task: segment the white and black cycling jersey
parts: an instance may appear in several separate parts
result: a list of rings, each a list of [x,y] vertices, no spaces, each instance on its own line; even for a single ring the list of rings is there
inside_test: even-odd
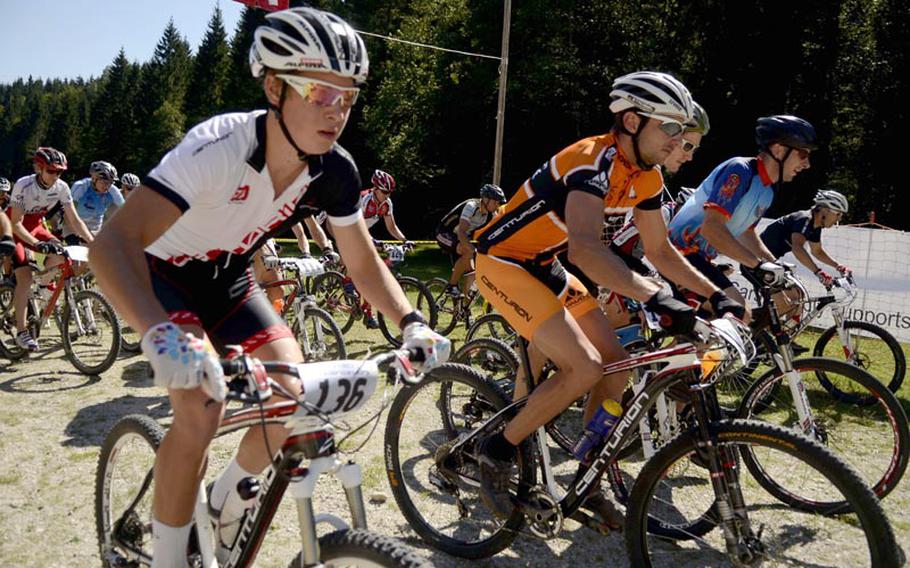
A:
[[[437,231],[442,231],[455,233],[460,221],[466,221],[468,226],[468,235],[470,236],[474,231],[488,223],[492,218],[494,214],[488,212],[483,209],[480,198],[471,198],[460,203],[447,213],[440,222],[440,227]]]
[[[32,174],[18,179],[11,190],[10,205],[21,210],[25,218],[23,221],[26,228],[30,230],[42,220],[49,210],[59,203],[65,205],[74,201],[68,184],[61,179],[57,179],[53,185],[47,189],[41,188],[36,179],[37,174]]]
[[[337,143],[327,154],[309,157],[309,165],[277,199],[265,160],[265,110],[248,113],[233,113],[216,116],[194,127],[177,146],[166,155],[147,177],[145,184],[177,206],[184,213],[160,238],[146,248],[146,252],[175,266],[200,263],[214,263],[231,273],[245,269],[251,256],[267,238],[288,229],[302,218],[324,211],[334,226],[355,224],[361,216],[358,204],[360,193],[360,180],[353,158]]]

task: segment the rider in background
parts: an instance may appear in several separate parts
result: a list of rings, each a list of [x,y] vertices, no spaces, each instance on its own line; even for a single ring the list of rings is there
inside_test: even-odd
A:
[[[51,147],[38,147],[33,157],[35,173],[18,179],[11,192],[10,218],[14,237],[17,243],[12,263],[16,280],[14,300],[16,323],[18,331],[16,341],[19,346],[29,351],[36,351],[39,347],[37,342],[26,328],[26,309],[33,279],[29,249],[46,255],[44,266],[49,269],[62,263],[63,246],[44,226],[45,214],[59,202],[68,224],[73,227],[76,233],[90,243],[94,238],[75,209],[69,185],[59,178],[67,168],[67,159],[63,153]]]
[[[280,255],[281,249],[274,239],[269,239],[253,256],[253,271],[257,282],[261,285],[279,281],[283,278],[278,271],[280,267]],[[334,246],[311,215],[304,220],[308,228],[327,259],[337,260],[338,256],[334,251]],[[308,239],[301,223],[297,223],[292,228],[303,258],[312,258]],[[279,287],[269,287],[264,290],[276,313],[282,314],[284,307],[284,291]]]
[[[486,184],[481,188],[479,198],[471,198],[460,203],[447,213],[442,219],[436,230],[436,240],[442,250],[448,253],[453,262],[453,270],[446,291],[449,295],[456,297],[460,295],[458,284],[464,272],[471,271],[464,287],[469,290],[473,282],[474,257],[475,249],[471,242],[474,232],[488,223],[499,208],[506,200],[503,190],[494,184]]]
[[[413,243],[407,240],[395,221],[393,210],[393,204],[390,196],[396,188],[396,183],[393,177],[386,172],[376,169],[372,177],[372,187],[362,191],[359,204],[367,227],[369,230],[382,218],[386,228],[392,237],[401,241],[412,247]]]
[[[819,190],[814,199],[814,205],[811,209],[798,211],[782,217],[769,224],[761,234],[761,240],[775,259],[780,259],[788,252],[792,252],[795,258],[815,275],[824,286],[830,287],[834,278],[816,263],[816,259],[834,268],[844,277],[853,273],[850,269],[833,258],[826,252],[821,243],[821,230],[829,228],[838,223],[849,208],[848,201],[844,195],[834,190]]]
[[[762,243],[754,228],[773,201],[776,188],[810,167],[809,155],[817,146],[815,131],[811,123],[789,114],[758,118],[755,137],[759,148],[758,156],[753,158],[738,157],[729,159],[717,166],[676,214],[669,226],[671,240],[691,264],[713,283],[746,309],[746,322],[751,318],[746,301],[730,280],[712,261],[720,253],[740,263],[745,270],[766,273],[761,276],[768,282],[780,282],[784,275],[784,269]]]
[[[7,178],[0,177],[0,210],[5,212],[8,207],[10,200],[11,184]]]
[[[128,198],[130,193],[136,189],[141,185],[141,181],[137,175],[130,173],[124,173],[120,180],[120,193],[124,199]]]
[[[71,189],[71,193],[76,210],[88,229],[94,234],[98,232],[104,222],[106,212],[112,207],[116,209],[123,205],[124,199],[119,190],[114,184],[118,180],[116,168],[110,163],[105,161],[96,161],[91,164],[89,169],[90,177],[82,179],[74,183]],[[81,245],[85,242],[74,230],[69,223],[64,223],[63,232],[63,239],[68,246]]]
[[[402,330],[402,346],[425,358],[418,368],[430,369],[448,359],[450,341],[429,329],[423,316],[413,308],[373,246],[358,205],[362,185],[352,156],[337,143],[368,74],[368,56],[361,36],[337,15],[310,8],[296,8],[269,13],[255,31],[250,53],[250,73],[261,82],[267,109],[217,115],[191,129],[146,177],[143,184],[101,230],[89,254],[99,285],[124,319],[143,336],[142,349],[152,366],[156,385],[167,387],[174,418],[156,454],[152,523],[153,568],[185,566],[196,498],[207,461],[208,447],[223,415],[226,390],[222,369],[214,350],[225,356],[229,345],[238,345],[254,358],[302,363],[302,350],[287,325],[278,316],[251,275],[250,257],[267,239],[283,233],[305,217],[324,210],[349,273],[363,295]],[[234,544],[252,501],[239,493],[238,482],[257,475],[272,461],[268,448],[278,449],[289,432],[282,424],[249,428],[232,460],[210,488],[208,502],[220,543],[219,558]],[[297,378],[278,373],[271,377],[296,397],[302,393]]]

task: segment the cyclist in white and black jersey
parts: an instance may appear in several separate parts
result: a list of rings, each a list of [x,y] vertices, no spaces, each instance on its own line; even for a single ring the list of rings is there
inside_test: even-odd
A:
[[[360,206],[367,228],[371,228],[382,218],[385,226],[391,236],[407,244],[411,244],[397,225],[395,221],[392,201],[390,195],[394,192],[396,185],[394,178],[386,172],[376,169],[371,179],[372,187],[363,191],[360,196]]]
[[[39,147],[33,156],[35,174],[20,178],[15,184],[11,192],[10,203],[10,220],[17,245],[12,260],[12,265],[16,279],[14,301],[16,325],[18,330],[16,341],[19,346],[29,351],[38,351],[39,345],[26,328],[26,309],[33,279],[29,249],[46,254],[45,267],[49,268],[63,263],[63,248],[59,240],[44,227],[43,221],[49,210],[59,204],[66,220],[77,234],[89,243],[94,237],[80,217],[75,207],[69,185],[59,177],[68,167],[66,156],[60,151],[50,147]]]
[[[442,250],[450,255],[453,262],[453,269],[446,292],[454,297],[460,295],[458,283],[464,272],[473,271],[473,266],[475,250],[471,242],[474,231],[487,224],[502,204],[507,201],[502,188],[493,184],[485,184],[480,191],[480,197],[466,200],[458,204],[443,217],[436,229],[436,240]],[[465,285],[466,290],[470,288],[473,277],[473,272]]]
[[[252,73],[261,79],[270,110],[219,115],[196,126],[167,154],[99,234],[91,249],[91,259],[99,284],[130,325],[144,334],[141,347],[153,366],[156,384],[167,386],[175,418],[158,451],[154,477],[153,566],[184,566],[196,491],[205,465],[207,448],[223,412],[223,404],[209,404],[209,400],[223,401],[225,386],[217,358],[202,342],[203,333],[221,354],[227,345],[239,344],[256,358],[303,362],[301,349],[250,276],[250,256],[265,240],[319,210],[325,210],[351,277],[365,297],[403,330],[403,345],[425,355],[424,370],[447,360],[450,343],[428,328],[421,313],[415,311],[372,246],[358,203],[360,180],[352,157],[336,143],[368,72],[368,59],[362,38],[336,15],[309,8],[298,8],[270,13],[255,31],[250,56]],[[262,470],[269,461],[262,429],[252,428],[243,439],[235,457],[210,490],[209,503],[217,520],[219,537],[224,545],[232,545],[248,504],[237,493],[237,482]],[[288,431],[279,424],[265,427],[271,448],[278,448]],[[273,377],[296,395],[300,393],[298,381],[280,375]]]

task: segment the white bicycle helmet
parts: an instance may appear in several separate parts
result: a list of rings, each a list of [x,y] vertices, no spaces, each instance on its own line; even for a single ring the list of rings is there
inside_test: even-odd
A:
[[[118,173],[115,167],[110,162],[102,161],[96,161],[91,163],[89,170],[90,173],[96,175],[102,179],[112,182],[118,181]]]
[[[130,173],[125,173],[121,178],[121,185],[127,187],[131,188],[135,188],[139,186],[141,182],[137,175]]]
[[[686,132],[692,132],[701,134],[702,136],[706,136],[710,130],[710,124],[708,116],[705,110],[701,105],[694,101],[693,100],[694,115],[692,121],[686,124]]]
[[[11,185],[8,179],[1,177],[0,178],[0,192],[7,193],[11,192]]]
[[[849,206],[847,199],[843,194],[833,190],[819,190],[815,196],[814,203],[817,206],[825,207],[839,213],[845,214],[848,212]]]
[[[329,72],[340,76],[353,78],[357,84],[366,82],[369,64],[367,50],[361,37],[351,26],[339,17],[331,13],[311,8],[293,8],[272,13],[266,16],[266,23],[255,30],[249,57],[251,70],[254,77],[261,77],[266,69],[285,71],[301,70]]]
[[[695,112],[690,92],[682,83],[667,73],[648,71],[638,71],[617,78],[614,82],[610,94],[612,101],[609,108],[615,114],[631,108],[638,109],[644,113],[671,118],[683,117],[682,123],[694,122]]]

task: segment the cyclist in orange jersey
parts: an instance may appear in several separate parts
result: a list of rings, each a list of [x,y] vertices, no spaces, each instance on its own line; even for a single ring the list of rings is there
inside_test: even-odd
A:
[[[679,146],[686,124],[694,119],[693,103],[687,87],[668,74],[645,71],[622,76],[613,83],[611,110],[616,120],[610,132],[581,140],[562,150],[540,167],[493,219],[479,231],[476,261],[478,288],[519,333],[530,341],[560,369],[531,394],[527,404],[503,430],[478,442],[482,499],[498,516],[509,517],[513,506],[509,497],[510,476],[517,445],[588,391],[592,393],[584,412],[585,424],[605,399],[620,400],[628,374],[603,376],[603,364],[627,357],[609,323],[586,289],[554,257],[567,248],[570,260],[597,283],[642,302],[661,317],[662,325],[673,334],[692,330],[695,311],[672,297],[657,280],[635,274],[600,240],[604,214],[617,214],[633,210],[648,257],[663,274],[711,298],[720,311],[742,314],[742,310],[706,279],[697,273],[668,242],[666,225],[660,211],[660,191],[664,183],[658,166]],[[589,495],[584,506],[608,525],[617,527],[619,515],[598,489]]]

